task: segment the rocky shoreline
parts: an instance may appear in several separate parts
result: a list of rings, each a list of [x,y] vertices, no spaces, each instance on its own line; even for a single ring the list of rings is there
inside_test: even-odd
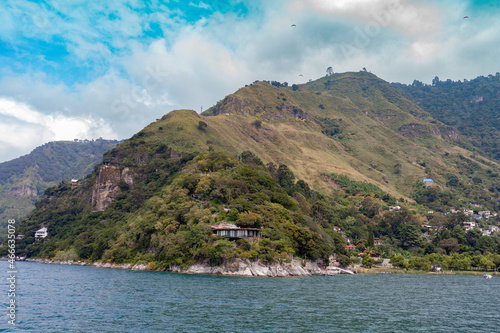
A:
[[[26,259],[25,261],[38,263],[43,264],[71,265],[82,266],[90,266],[98,268],[120,269],[137,270],[149,270],[148,265],[144,264],[139,264],[133,265],[129,263],[118,264],[106,262],[107,263],[95,262],[74,261],[72,260],[64,261],[60,260],[42,259]]]
[[[283,263],[265,264],[258,261],[254,262],[244,259],[239,259],[229,263],[218,266],[211,266],[205,263],[200,263],[189,266],[186,270],[176,266],[172,266],[165,271],[177,273],[192,274],[215,275],[233,276],[254,277],[283,277],[302,276],[323,275],[354,274],[357,272],[352,269],[345,269],[334,266],[330,266],[324,267],[316,262],[306,261],[305,262],[299,259],[293,259],[288,263]],[[104,263],[100,262],[66,261],[46,259],[25,259],[27,261],[45,264],[73,265],[84,266],[90,266],[98,268],[118,269],[139,270],[151,270],[150,264],[134,264],[126,263],[118,264],[107,262]]]

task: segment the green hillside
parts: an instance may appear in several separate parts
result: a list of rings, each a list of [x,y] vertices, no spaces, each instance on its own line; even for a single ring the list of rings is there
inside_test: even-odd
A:
[[[362,72],[331,75],[300,86],[287,87],[277,83],[256,82],[228,96],[201,115],[191,110],[172,111],[106,153],[101,164],[75,186],[65,183],[45,191],[46,196],[18,229],[27,238],[18,242],[18,254],[61,259],[83,259],[119,262],[149,262],[157,270],[174,266],[186,267],[199,261],[215,265],[225,263],[237,257],[266,262],[286,261],[292,255],[304,259],[326,259],[335,253],[344,264],[348,263],[347,240],[358,246],[357,252],[367,250],[386,254],[405,251],[406,255],[430,253],[440,254],[458,251],[482,254],[499,250],[500,238],[475,234],[467,238],[454,229],[467,219],[464,214],[444,214],[453,209],[471,208],[498,212],[498,164],[464,148],[469,143],[452,128],[434,119],[425,111],[401,95],[388,83],[369,73]],[[232,240],[213,235],[211,226],[223,222],[261,230],[261,238]],[[32,234],[43,225],[48,227],[49,238],[36,241]],[[434,233],[422,227],[425,223],[444,228]],[[382,238],[384,246],[376,248],[373,242],[374,237]],[[422,178],[432,178],[435,182],[429,187],[422,183]],[[403,206],[397,211],[389,211],[393,205]],[[498,217],[492,217],[487,223],[498,223]],[[342,229],[342,233],[334,232],[334,226]]]
[[[133,170],[135,186],[130,186],[123,178],[116,182],[120,189],[115,201],[102,211],[95,211],[89,203],[93,201],[93,188],[106,170],[126,161],[118,157],[120,149],[113,150],[107,157],[114,155],[113,162],[108,162],[84,180],[86,185],[74,188],[66,184],[47,191],[48,198],[37,203],[37,209],[23,224],[18,231],[29,236],[45,221],[52,236],[46,243],[35,242],[32,236],[20,242],[20,250],[32,255],[65,258],[73,253],[79,258],[120,262],[140,261],[155,262],[164,267],[172,265],[184,266],[204,259],[211,264],[218,264],[235,257],[242,257],[264,261],[286,260],[290,254],[304,258],[328,260],[328,256],[335,251],[345,254],[345,241],[339,236],[326,231],[300,210],[299,203],[308,207],[306,197],[311,198],[311,190],[306,186],[285,186],[284,178],[293,182],[293,175],[284,165],[277,172],[282,182],[282,187],[259,159],[249,152],[243,153],[241,162],[235,158],[218,152],[203,153],[197,155],[189,154],[175,157],[172,149],[159,146],[147,155],[142,155],[144,164],[140,162],[129,166]],[[236,247],[232,243],[212,234],[210,225],[221,221],[232,222],[241,227],[262,229],[262,239],[251,241],[239,240]],[[133,138],[123,145],[140,143],[141,139]],[[300,200],[295,200],[287,193],[294,193]]]
[[[498,161],[500,160],[500,73],[486,77],[482,76],[472,80],[456,81],[449,80],[443,81],[436,77],[431,85],[424,84],[416,80],[410,85],[396,83],[392,84],[399,92],[431,114],[435,118],[444,123],[457,129],[462,136],[469,140],[462,142],[462,146],[470,150],[476,151]]]

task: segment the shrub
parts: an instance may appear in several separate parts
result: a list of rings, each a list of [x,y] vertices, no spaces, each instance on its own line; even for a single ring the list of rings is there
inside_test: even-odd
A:
[[[244,228],[258,228],[261,226],[262,220],[261,216],[258,214],[247,211],[239,214],[238,220],[236,223],[237,226]]]
[[[199,121],[197,129],[198,128],[200,130],[205,131],[208,126],[207,123],[206,123],[203,121]]]
[[[364,254],[363,257],[362,261],[362,265],[366,268],[372,268],[373,265],[375,261],[372,257],[367,254]]]
[[[260,120],[256,120],[251,123],[255,128],[260,129],[262,124],[262,121]]]
[[[349,267],[347,266],[351,265],[352,261],[348,256],[344,255],[340,255],[336,258],[339,258],[337,259],[342,267]]]

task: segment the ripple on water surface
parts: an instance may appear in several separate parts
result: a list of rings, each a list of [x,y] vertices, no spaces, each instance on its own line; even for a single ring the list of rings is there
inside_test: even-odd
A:
[[[253,278],[192,275],[100,269],[89,267],[50,265],[23,262],[17,263],[18,315],[17,331],[52,332],[307,332],[497,332],[500,325],[500,278],[487,280],[480,277],[457,276],[403,275],[344,275],[332,277]],[[6,319],[0,327],[8,329]],[[6,261],[0,267],[7,271]],[[4,305],[8,296],[3,292]]]

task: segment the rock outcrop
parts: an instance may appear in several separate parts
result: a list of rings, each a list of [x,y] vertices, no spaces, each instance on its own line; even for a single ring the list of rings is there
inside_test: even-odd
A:
[[[402,126],[399,130],[399,134],[400,134],[408,138],[418,138],[430,136],[440,136],[445,139],[451,141],[455,141],[459,140],[459,132],[450,126],[432,126],[420,124],[411,123]]]
[[[239,259],[231,263],[218,266],[211,266],[207,264],[197,264],[190,266],[186,269],[181,269],[178,267],[171,267],[169,271],[178,273],[219,275],[234,276],[275,277],[307,276],[316,275],[355,274],[351,271],[331,266],[326,267],[321,265],[317,262],[305,261],[298,259],[293,259],[287,263],[283,263],[265,264],[261,262],[252,262],[246,259]]]
[[[38,193],[37,189],[31,186],[27,185],[23,185],[18,187],[12,188],[9,192],[9,194],[13,196],[36,196],[39,194]]]
[[[120,191],[119,182],[120,184],[121,174],[119,168],[115,166],[107,165],[103,165],[100,170],[99,174],[93,187],[92,196],[92,211],[104,211],[113,201],[116,197]]]
[[[131,186],[135,185],[134,184],[134,176],[131,170],[127,167],[123,169],[121,175],[121,179],[123,179],[125,183],[126,183]]]
[[[29,259],[26,261],[33,261],[38,263],[47,264],[71,265],[84,266],[92,266],[98,268],[122,269],[137,270],[148,270],[148,266],[144,264],[139,264],[133,265],[129,263],[119,264],[112,263],[106,262],[107,263],[93,262],[89,262],[69,260],[65,261],[61,260],[41,259]]]
[[[169,272],[192,274],[221,275],[230,276],[265,277],[285,277],[300,276],[323,275],[350,274],[355,274],[355,271],[332,266],[325,267],[315,262],[305,261],[298,259],[293,259],[287,263],[283,263],[265,264],[261,262],[252,262],[246,259],[237,259],[234,262],[218,266],[211,266],[205,263],[200,263],[192,265],[185,269],[175,266],[170,267]],[[105,263],[95,262],[87,262],[68,260],[70,261],[62,261],[46,259],[27,260],[45,264],[79,265],[80,266],[91,266],[99,268],[119,269],[142,270],[150,270],[151,266],[147,264],[139,264],[133,265],[129,263],[118,264],[106,262]]]

